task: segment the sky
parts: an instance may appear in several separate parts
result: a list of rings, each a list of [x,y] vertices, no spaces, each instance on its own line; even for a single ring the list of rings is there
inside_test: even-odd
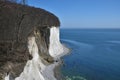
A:
[[[64,28],[120,28],[120,0],[29,0],[27,1],[28,5],[33,6],[38,8],[42,8],[48,11],[53,13],[54,14],[59,17],[61,23],[61,27]]]

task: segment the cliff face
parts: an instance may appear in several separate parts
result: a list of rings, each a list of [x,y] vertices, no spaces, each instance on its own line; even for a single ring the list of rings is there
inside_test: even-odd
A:
[[[54,58],[56,58],[56,56],[63,52],[63,46],[60,44],[59,39],[59,29],[60,23],[58,19],[54,14],[50,13],[49,12],[42,9],[26,6],[12,3],[8,2],[4,2],[0,1],[0,80],[51,80],[47,78],[44,77],[48,77],[44,75],[43,76],[42,71],[43,73],[47,65],[49,65],[54,62]]]

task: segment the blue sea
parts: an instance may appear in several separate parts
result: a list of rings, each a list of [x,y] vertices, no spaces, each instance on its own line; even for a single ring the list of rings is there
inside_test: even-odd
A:
[[[65,56],[62,58],[64,62],[63,66],[61,68],[62,73],[66,80],[120,80],[120,29],[61,29],[61,42],[71,49],[71,50],[70,54]]]

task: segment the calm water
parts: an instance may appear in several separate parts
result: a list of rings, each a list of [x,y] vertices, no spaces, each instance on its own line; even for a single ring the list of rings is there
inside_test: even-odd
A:
[[[71,54],[63,57],[64,62],[65,64],[61,69],[62,73],[66,78],[66,80],[120,80],[120,29],[99,29],[101,30],[97,29],[62,29],[61,32],[61,39],[62,43],[66,44],[68,47],[72,49]]]

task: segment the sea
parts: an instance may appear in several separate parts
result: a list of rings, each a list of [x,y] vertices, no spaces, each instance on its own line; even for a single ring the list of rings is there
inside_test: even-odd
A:
[[[63,64],[61,68],[61,72],[65,79],[66,80],[120,80],[120,29],[62,29],[61,28],[60,33],[61,42],[67,46],[69,49],[70,47],[70,53],[62,58],[63,62]]]

